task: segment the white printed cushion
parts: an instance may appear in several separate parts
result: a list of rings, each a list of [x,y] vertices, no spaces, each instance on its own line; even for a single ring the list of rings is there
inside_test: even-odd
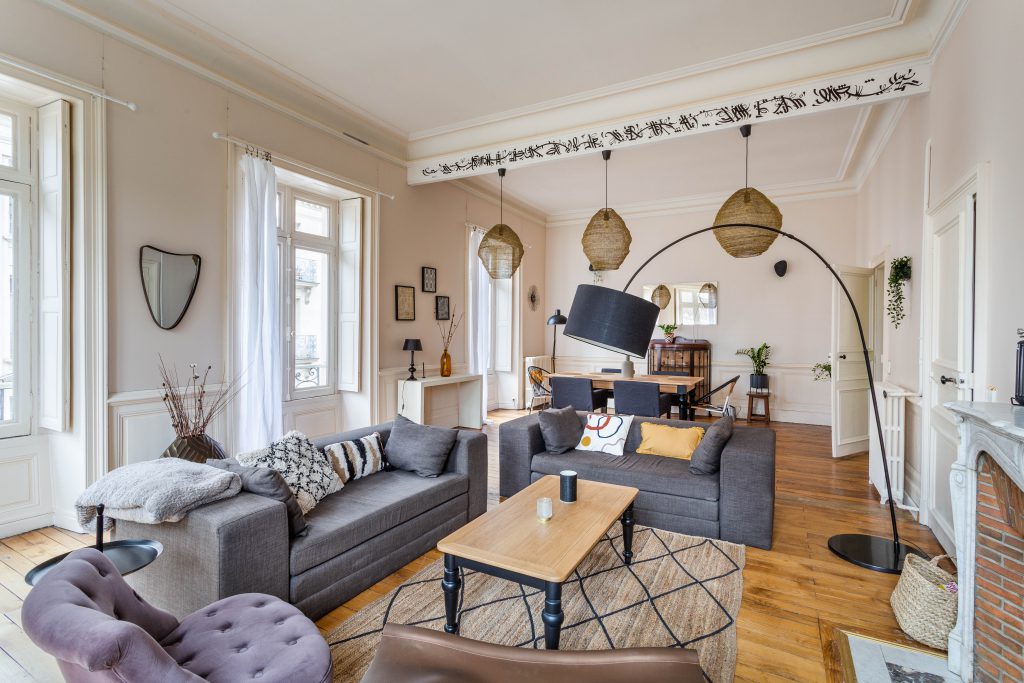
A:
[[[246,466],[272,469],[280,473],[294,494],[303,514],[307,514],[324,497],[341,489],[343,484],[334,470],[329,456],[315,447],[305,435],[297,431],[291,431],[265,448],[235,456],[239,463]]]
[[[633,418],[633,415],[610,415],[589,413],[585,424],[583,434],[576,450],[604,452],[611,455],[622,456]]]
[[[357,440],[340,442],[326,446],[325,451],[332,461],[332,465],[343,485],[351,480],[361,478],[386,469],[387,463],[379,432],[375,432]]]

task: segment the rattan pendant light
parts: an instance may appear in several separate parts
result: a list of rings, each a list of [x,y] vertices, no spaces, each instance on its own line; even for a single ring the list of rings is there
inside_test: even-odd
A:
[[[606,271],[618,269],[628,254],[631,241],[631,235],[623,220],[616,211],[608,207],[608,161],[611,155],[611,150],[602,150],[602,156],[605,162],[605,206],[596,212],[588,224],[582,238],[583,251],[590,262],[592,271]]]
[[[652,303],[658,305],[661,310],[665,310],[671,302],[671,293],[668,287],[663,284],[659,284],[654,290],[651,297]]]
[[[748,124],[739,128],[746,144],[745,179],[745,187],[737,191],[726,200],[716,216],[714,225],[745,223],[780,229],[782,225],[782,215],[778,207],[761,192],[749,186],[749,138],[752,127]],[[765,252],[777,238],[777,233],[747,227],[716,228],[713,233],[721,245],[732,257],[743,258],[757,256]]]
[[[705,283],[699,291],[699,295],[702,305],[709,310],[715,310],[717,307],[717,296],[718,292],[716,284],[711,283]]]
[[[478,255],[492,279],[510,279],[520,265],[524,252],[524,247],[519,237],[511,227],[503,223],[503,180],[506,172],[506,168],[498,168],[500,187],[500,214],[499,222],[484,234],[478,251]]]

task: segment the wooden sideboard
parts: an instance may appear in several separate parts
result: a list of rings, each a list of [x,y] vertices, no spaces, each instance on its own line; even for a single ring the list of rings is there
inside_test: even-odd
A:
[[[648,372],[670,372],[681,375],[697,376],[702,379],[695,387],[694,394],[697,399],[711,390],[711,343],[705,340],[687,340],[677,339],[676,341],[654,340],[650,342],[648,354]]]

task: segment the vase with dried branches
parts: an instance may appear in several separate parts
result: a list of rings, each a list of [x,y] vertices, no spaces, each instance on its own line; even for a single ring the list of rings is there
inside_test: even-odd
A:
[[[462,321],[462,315],[456,316],[456,306],[453,305],[451,315],[449,321],[438,321],[438,325],[441,336],[443,351],[440,361],[440,376],[447,377],[452,374],[452,359],[449,351],[449,347],[455,333]]]
[[[218,391],[210,392],[207,387],[212,366],[208,366],[201,376],[196,363],[189,363],[189,378],[181,383],[176,367],[168,367],[160,356],[159,367],[162,380],[163,402],[170,416],[177,439],[163,452],[162,457],[175,457],[203,464],[208,459],[224,459],[226,455],[221,445],[206,433],[211,422],[226,409],[231,400],[237,395],[239,387],[235,381],[223,383]]]

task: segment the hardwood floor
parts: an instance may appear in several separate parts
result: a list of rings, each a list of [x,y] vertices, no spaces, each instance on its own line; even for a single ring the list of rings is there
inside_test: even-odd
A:
[[[860,569],[833,556],[825,544],[832,533],[863,532],[886,536],[889,531],[887,508],[879,505],[867,480],[866,455],[837,460],[830,458],[830,433],[827,427],[773,423],[778,439],[774,545],[771,551],[747,548],[743,601],[737,624],[738,640],[737,681],[826,681],[827,673],[821,633],[828,624],[883,630],[897,627],[888,602],[897,577]],[[60,681],[56,663],[33,645],[20,629],[20,605],[29,590],[22,577],[37,562],[92,542],[88,536],[47,528],[0,540],[0,681]],[[316,622],[325,634],[364,606],[393,589],[441,555],[432,550]],[[489,431],[489,507],[498,504],[497,425],[525,413],[498,410],[490,415],[495,424]],[[933,555],[942,551],[931,532],[901,511],[899,519],[901,535]]]

